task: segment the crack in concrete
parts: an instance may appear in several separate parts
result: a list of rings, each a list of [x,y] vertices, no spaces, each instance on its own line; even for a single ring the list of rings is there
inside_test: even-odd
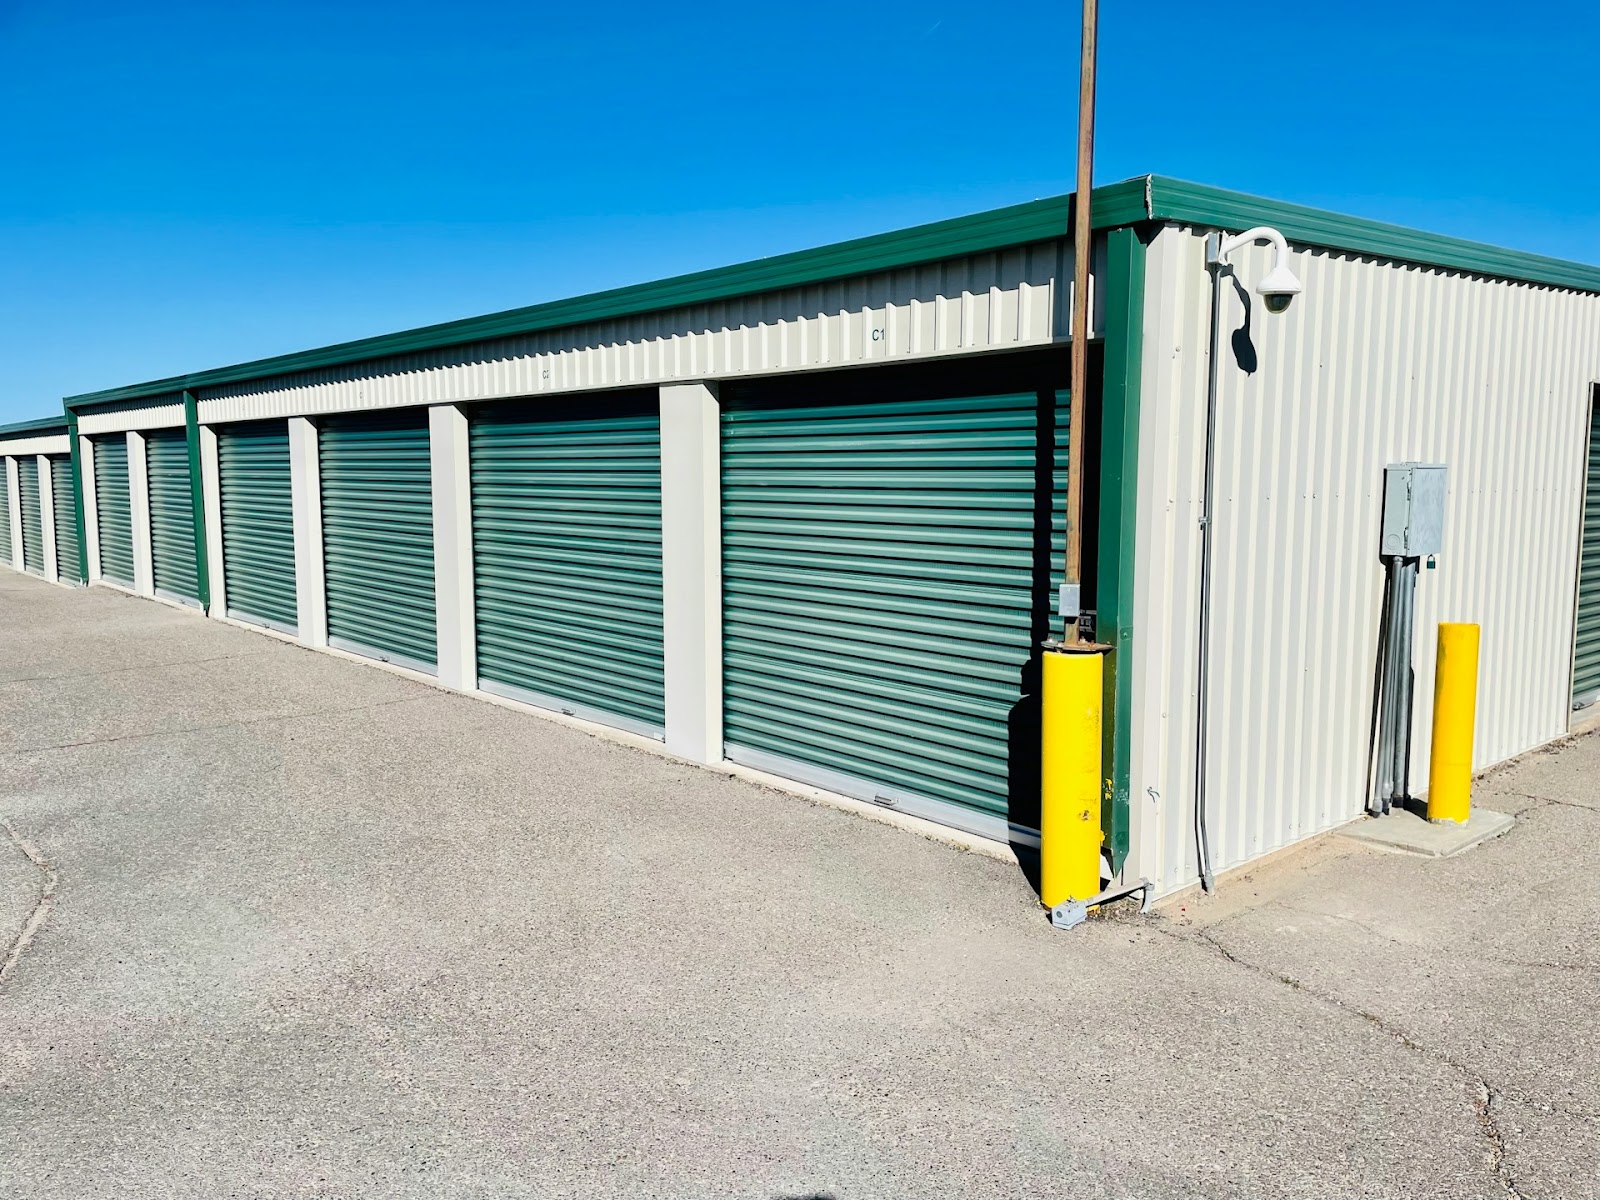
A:
[[[1412,949],[1411,944],[1398,939],[1369,923],[1348,915],[1298,907],[1276,900],[1276,906],[1287,912],[1306,917],[1323,918],[1350,924],[1371,935],[1396,946],[1406,949]]]
[[[1526,1200],[1511,1176],[1507,1162],[1507,1145],[1493,1111],[1497,1095],[1486,1080],[1444,1056],[1438,1057],[1468,1074],[1475,1086],[1475,1107],[1481,1131],[1491,1147],[1491,1164],[1494,1174],[1510,1200]]]
[[[1474,1113],[1481,1132],[1489,1146],[1492,1174],[1509,1200],[1527,1200],[1512,1177],[1507,1160],[1507,1144],[1493,1110],[1496,1101],[1507,1094],[1493,1087],[1480,1073],[1446,1053],[1427,1047],[1376,1013],[1346,1003],[1337,997],[1318,991],[1300,980],[1251,961],[1235,953],[1208,930],[1197,926],[1190,926],[1193,936],[1186,936],[1180,929],[1165,927],[1159,920],[1151,925],[1156,931],[1175,940],[1208,946],[1228,962],[1259,975],[1325,1005],[1356,1016],[1407,1050],[1444,1065],[1458,1073],[1473,1090]]]
[[[1590,813],[1600,812],[1595,807],[1557,798],[1527,794],[1527,798],[1543,803]]]
[[[41,893],[27,920],[13,942],[0,966],[0,984],[10,977],[27,948],[48,916],[54,904],[54,896],[59,877],[57,870],[31,842],[21,836],[8,820],[0,818],[0,823],[15,846],[45,877]]]
[[[17,757],[76,748],[105,745],[148,738],[179,736],[192,733],[244,727],[278,721],[287,721],[328,716],[336,716],[436,698],[440,693],[431,693],[424,696],[415,696],[341,708],[304,712],[271,714],[259,717],[192,726],[176,729],[149,731],[99,739],[93,739],[40,747],[25,747],[4,751],[0,757]]]
[[[1528,801],[1511,814],[1514,820],[1520,821],[1523,817],[1543,806],[1546,802],[1535,797],[1523,796],[1522,799]]]
[[[1535,960],[1523,960],[1499,958],[1486,958],[1485,961],[1507,966],[1578,972],[1600,972],[1600,964],[1590,963],[1569,963]]]
[[[0,680],[0,687],[26,683],[73,679],[95,678],[124,673],[182,667],[256,656],[271,653],[270,648],[244,652],[171,662],[137,664],[94,671],[68,672],[60,674],[48,674]]]

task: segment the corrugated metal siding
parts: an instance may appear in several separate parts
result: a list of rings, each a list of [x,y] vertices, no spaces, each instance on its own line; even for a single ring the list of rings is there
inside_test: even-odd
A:
[[[101,575],[106,579],[130,588],[134,586],[134,567],[127,439],[125,435],[118,434],[93,438],[93,462]]]
[[[69,438],[64,434],[23,437],[0,442],[0,455],[19,457],[27,455],[68,453],[70,449]]]
[[[387,660],[431,670],[437,659],[429,426],[426,409],[330,419],[322,424],[319,437],[328,632],[331,643]]]
[[[1058,432],[1033,393],[1000,396],[852,403],[730,402],[724,406],[722,450],[725,734],[729,758],[784,772],[768,755],[838,773],[843,780],[809,779],[902,807],[928,798],[948,808],[920,812],[991,836],[1008,837],[1008,823],[1027,828],[1037,823],[1036,663],[1048,596],[1049,565],[1039,562],[1052,542],[1044,483],[1066,463],[1065,404]]]
[[[1588,443],[1586,487],[1579,569],[1573,680],[1573,707],[1585,707],[1600,698],[1600,399],[1592,407]]]
[[[11,506],[11,491],[7,466],[7,456],[0,456],[0,558],[8,568],[12,563]]]
[[[217,449],[225,591],[228,616],[295,629],[297,625],[296,567],[288,423],[279,421],[225,428],[218,432]]]
[[[170,596],[198,603],[199,593],[194,525],[192,481],[185,430],[178,429],[149,432],[146,440],[153,577],[155,589]]]
[[[18,486],[23,542],[23,561],[25,571],[42,574],[44,570],[44,553],[40,486],[37,457],[30,455],[18,458]]]
[[[83,583],[79,558],[79,546],[72,480],[72,463],[69,455],[52,455],[50,461],[57,568],[59,578],[68,582]]]
[[[79,434],[86,435],[180,427],[185,424],[184,407],[180,396],[164,395],[120,405],[104,412],[85,412],[79,416]]]
[[[1216,865],[1234,865],[1355,817],[1362,811],[1381,580],[1377,551],[1383,465],[1413,459],[1451,466],[1444,552],[1419,587],[1413,787],[1426,787],[1437,621],[1477,621],[1484,628],[1475,759],[1480,769],[1563,734],[1567,729],[1574,593],[1590,382],[1600,376],[1600,298],[1324,252],[1296,252],[1293,264],[1306,290],[1286,316],[1269,316],[1257,305],[1249,327],[1260,365],[1248,375],[1227,350],[1242,313],[1233,288],[1225,288],[1224,363],[1219,407],[1213,613],[1211,808]],[[1168,890],[1195,879],[1192,822],[1194,660],[1209,290],[1199,233],[1172,228],[1160,232],[1150,250],[1141,439],[1133,793],[1137,866]],[[1265,247],[1234,256],[1247,290],[1271,265]]]
[[[343,367],[209,389],[199,405],[199,419],[206,423],[618,388],[715,377],[720,379],[1018,349],[1066,339],[1073,258],[1067,243],[1046,242],[788,290]],[[1094,298],[1093,330],[1100,329],[1100,303]],[[1096,263],[1104,257],[1104,236],[1097,242]]]
[[[594,710],[594,715],[659,737],[664,726],[660,426],[659,402],[654,395],[615,401],[589,399],[574,406],[498,406],[473,413],[469,424],[478,673],[483,680],[519,689],[569,711]]]

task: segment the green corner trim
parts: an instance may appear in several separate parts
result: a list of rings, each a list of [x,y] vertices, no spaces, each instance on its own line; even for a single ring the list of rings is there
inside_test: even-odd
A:
[[[1109,234],[1105,288],[1105,331],[1100,433],[1100,502],[1096,572],[1096,638],[1113,648],[1106,661],[1103,736],[1104,787],[1102,820],[1114,870],[1121,871],[1130,847],[1131,731],[1133,708],[1134,607],[1142,344],[1146,267],[1145,228],[1119,228]]]
[[[83,463],[81,455],[77,415],[69,411],[66,416],[66,425],[69,441],[69,450],[72,479],[73,500],[79,562],[79,578],[86,587],[89,580],[88,546],[83,487]]]
[[[200,444],[200,429],[198,421],[196,397],[187,390],[182,393],[191,488],[193,530],[198,598],[204,612],[210,612],[209,568]]]

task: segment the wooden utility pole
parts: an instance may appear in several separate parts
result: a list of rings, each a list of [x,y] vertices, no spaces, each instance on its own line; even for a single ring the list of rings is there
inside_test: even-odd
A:
[[[1072,322],[1070,331],[1069,442],[1064,571],[1066,583],[1078,593],[1081,612],[1083,493],[1085,435],[1084,419],[1089,331],[1089,284],[1091,255],[1091,203],[1095,109],[1098,10],[1096,0],[1082,0],[1082,21],[1076,181],[1073,207],[1074,269]],[[1066,618],[1065,643],[1074,645],[1080,641],[1078,616],[1070,615]]]

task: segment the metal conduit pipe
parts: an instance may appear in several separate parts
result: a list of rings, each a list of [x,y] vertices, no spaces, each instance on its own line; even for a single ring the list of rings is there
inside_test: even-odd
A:
[[[1399,636],[1400,560],[1398,556],[1387,558],[1384,609],[1379,642],[1379,686],[1376,702],[1375,718],[1377,723],[1375,789],[1368,809],[1376,815],[1387,812],[1395,788],[1394,763],[1396,729],[1393,719],[1397,664],[1399,660],[1396,647]]]
[[[1414,689],[1415,596],[1418,577],[1418,560],[1408,557],[1402,564],[1400,580],[1401,625],[1400,654],[1396,675],[1398,692],[1396,699],[1396,788],[1394,796],[1404,804],[1410,802],[1410,776]]]
[[[1200,525],[1201,536],[1197,666],[1196,671],[1197,709],[1194,759],[1195,777],[1195,828],[1198,864],[1202,888],[1208,895],[1215,890],[1207,815],[1208,707],[1208,666],[1209,662],[1212,525],[1215,465],[1215,430],[1219,383],[1221,280],[1222,273],[1217,263],[1212,263],[1209,271],[1211,282],[1211,305],[1204,447],[1204,470]]]
[[[1207,779],[1209,731],[1209,707],[1208,703],[1213,506],[1215,485],[1216,433],[1221,348],[1220,344],[1222,276],[1228,255],[1237,248],[1263,241],[1274,247],[1274,265],[1255,287],[1269,313],[1282,314],[1303,287],[1288,265],[1289,250],[1282,232],[1262,225],[1230,237],[1214,232],[1205,239],[1206,264],[1211,282],[1211,302],[1204,449],[1204,474],[1200,520],[1201,544],[1196,685],[1195,784],[1195,826],[1198,866],[1203,889],[1208,895],[1216,890],[1208,821]]]

